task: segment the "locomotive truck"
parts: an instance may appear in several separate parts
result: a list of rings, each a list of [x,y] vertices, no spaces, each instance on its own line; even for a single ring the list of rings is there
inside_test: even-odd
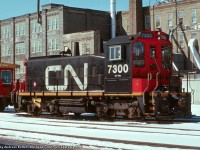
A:
[[[191,117],[191,94],[187,92],[182,92],[181,81],[181,75],[173,73],[172,62],[172,45],[169,39],[169,35],[161,31],[145,31],[133,36],[121,36],[111,39],[107,42],[104,54],[73,56],[67,54],[48,56],[29,58],[25,64],[26,68],[25,82],[23,86],[17,85],[22,88],[16,91],[12,98],[14,102],[16,111],[25,111],[37,115],[44,111],[47,111],[53,114],[63,114],[71,112],[77,115],[84,113],[95,113],[99,117],[114,117],[119,115],[128,118],[134,118],[153,117],[157,118],[172,117],[178,118],[179,117],[187,118]]]

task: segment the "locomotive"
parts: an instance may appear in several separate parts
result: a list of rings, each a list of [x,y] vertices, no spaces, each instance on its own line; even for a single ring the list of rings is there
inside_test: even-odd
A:
[[[7,105],[12,105],[13,103],[11,101],[11,93],[14,92],[15,92],[14,81],[15,83],[15,75],[14,77],[15,72],[15,68],[19,68],[19,65],[14,64],[6,63],[1,62],[0,65],[0,112],[4,111],[5,107],[9,106]]]
[[[182,92],[181,81],[181,75],[173,73],[172,64],[172,45],[169,39],[169,35],[161,31],[144,31],[134,36],[120,36],[109,40],[106,44],[106,48],[104,54],[73,56],[67,54],[48,56],[29,58],[25,64],[26,68],[25,83],[20,82],[17,87],[21,87],[12,97],[16,110],[21,111],[25,111],[37,115],[44,111],[47,111],[53,114],[65,114],[71,112],[78,116],[83,113],[95,113],[99,117],[108,117],[112,118],[116,116],[122,116],[126,118],[145,118],[149,117],[162,118],[171,117],[180,118],[178,117],[187,118],[191,117],[191,94],[187,92]]]

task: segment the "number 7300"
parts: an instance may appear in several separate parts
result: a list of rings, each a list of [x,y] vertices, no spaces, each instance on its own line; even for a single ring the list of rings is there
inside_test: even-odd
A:
[[[128,64],[118,64],[116,65],[115,63],[114,65],[110,65],[106,66],[108,67],[108,74],[114,73],[112,74],[121,73],[127,73],[129,69]]]

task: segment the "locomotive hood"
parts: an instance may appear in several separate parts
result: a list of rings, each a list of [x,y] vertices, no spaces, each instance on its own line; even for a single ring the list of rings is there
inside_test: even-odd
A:
[[[110,39],[107,43],[106,45],[109,46],[110,45],[114,45],[127,44],[131,42],[131,40],[135,39],[138,35],[136,34],[137,35],[133,35],[127,36],[129,35],[123,36],[119,36],[115,38]]]

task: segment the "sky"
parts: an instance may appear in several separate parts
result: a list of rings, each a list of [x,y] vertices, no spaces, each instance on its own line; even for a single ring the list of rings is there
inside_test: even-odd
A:
[[[2,20],[6,19],[23,15],[35,12],[37,11],[37,0],[0,0],[0,20]],[[40,0],[40,6],[51,3],[62,4],[66,6],[81,8],[85,8],[98,10],[109,11],[110,9],[110,0]],[[117,4],[117,11],[124,11],[128,10],[128,8],[129,0],[116,0]],[[149,6],[149,4],[152,5],[156,3],[156,0],[143,0],[143,6]]]

